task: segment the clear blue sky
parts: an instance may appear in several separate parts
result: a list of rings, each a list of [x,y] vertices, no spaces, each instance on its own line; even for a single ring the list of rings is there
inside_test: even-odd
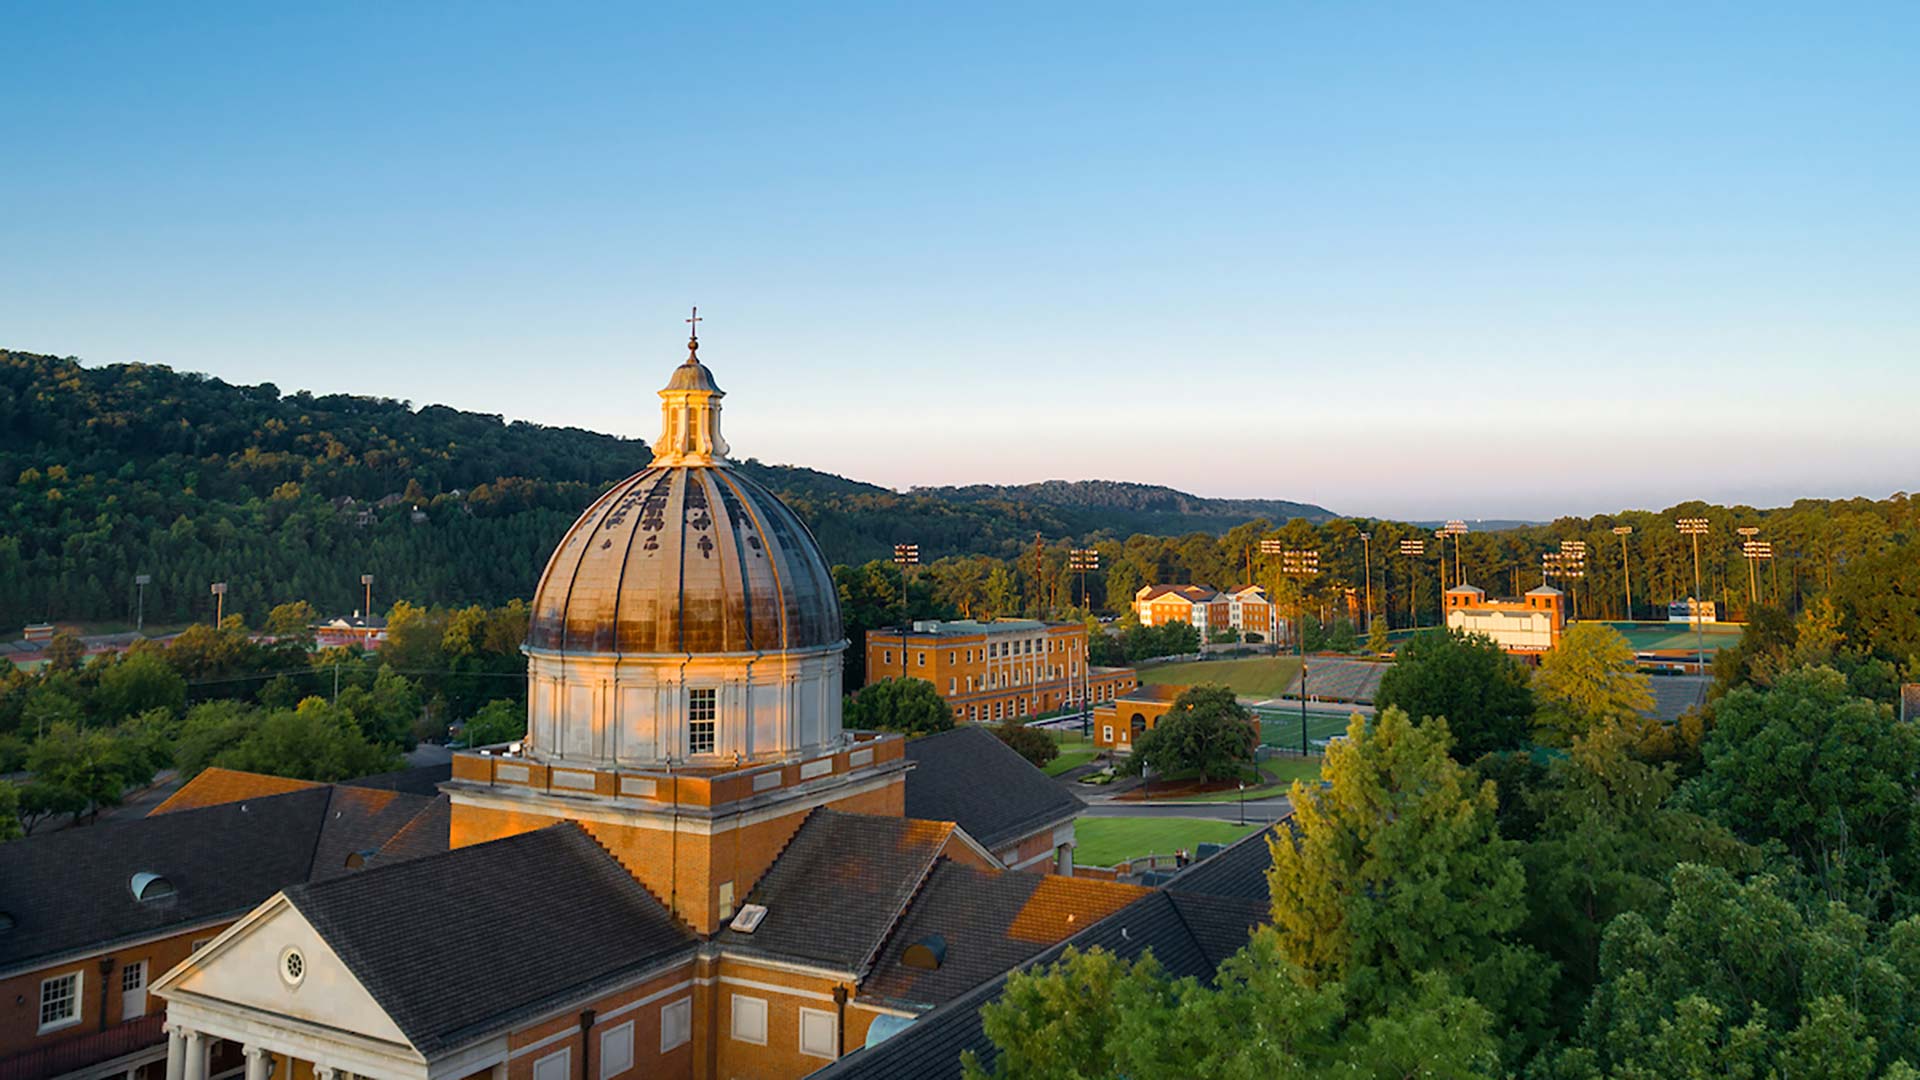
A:
[[[1920,448],[1920,5],[1641,4],[877,5],[308,5],[7,4],[0,115],[0,345],[107,362],[141,360],[292,388],[381,394],[653,438],[659,386],[682,355],[685,307],[697,302],[737,454],[817,467],[888,485],[1099,477],[1165,483],[1202,494],[1300,498],[1349,512],[1404,516],[1547,516],[1703,498],[1763,503],[1914,488]]]

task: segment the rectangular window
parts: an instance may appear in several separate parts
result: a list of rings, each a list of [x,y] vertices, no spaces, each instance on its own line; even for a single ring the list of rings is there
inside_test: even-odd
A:
[[[44,980],[41,984],[39,1023],[39,1032],[43,1033],[77,1023],[80,1018],[82,983],[82,972],[76,971]]]
[[[690,754],[712,754],[716,749],[717,690],[712,688],[692,689],[689,693],[688,736]]]
[[[956,652],[950,649],[948,662],[950,665],[956,663]]]
[[[767,1041],[767,1000],[733,993],[731,997],[731,1025],[732,1037],[738,1041],[764,1046]]]
[[[916,656],[916,660],[917,666],[925,667],[927,655],[925,651],[919,651]]]
[[[629,1021],[601,1033],[599,1059],[601,1080],[608,1080],[630,1070],[633,1065],[633,1046],[634,1024]]]
[[[570,1066],[570,1048],[563,1049],[536,1060],[533,1071],[533,1080],[572,1080]]]
[[[799,1011],[799,1049],[801,1053],[810,1056],[832,1059],[838,1056],[838,1034],[835,1014],[829,1011],[801,1007]]]
[[[1113,728],[1109,725],[1103,725],[1102,732],[1102,741],[1108,744],[1113,743]]]
[[[950,695],[957,692],[957,679],[950,676],[948,694]]]
[[[891,651],[889,650],[883,650],[882,655],[882,663],[890,666],[892,662]]]
[[[663,1054],[689,1042],[691,1033],[691,997],[686,997],[663,1005],[660,1014],[660,1050]]]

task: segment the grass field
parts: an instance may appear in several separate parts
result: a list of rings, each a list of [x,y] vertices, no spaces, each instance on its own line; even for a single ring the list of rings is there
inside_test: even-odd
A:
[[[1637,651],[1682,650],[1690,652],[1696,647],[1694,629],[1690,624],[1613,622],[1606,624],[1626,637],[1631,647]],[[1741,640],[1743,628],[1735,625],[1717,624],[1705,624],[1701,628],[1705,648],[1710,652],[1733,647]]]
[[[1300,758],[1277,757],[1263,763],[1263,768],[1280,782],[1248,789],[1243,793],[1237,790],[1179,797],[1181,801],[1215,803],[1226,803],[1287,795],[1294,780],[1302,780],[1311,783],[1318,781],[1323,759],[1318,757]]]
[[[1245,835],[1247,829],[1261,827],[1197,818],[1133,818],[1081,817],[1076,826],[1075,863],[1091,866],[1111,866],[1122,861],[1151,854],[1169,854],[1180,848],[1191,850],[1201,842],[1229,843]]]
[[[1262,658],[1189,662],[1146,666],[1139,669],[1141,683],[1186,685],[1219,684],[1227,686],[1240,696],[1264,699],[1279,696],[1297,676],[1300,664],[1296,657],[1260,657]]]
[[[1261,722],[1261,740],[1263,745],[1298,748],[1300,740],[1300,714],[1297,708],[1276,707],[1257,709]],[[1310,708],[1308,712],[1307,735],[1310,745],[1346,732],[1351,714],[1345,711],[1317,711]]]
[[[1051,732],[1060,748],[1059,756],[1042,768],[1048,776],[1058,776],[1073,768],[1092,761],[1099,751],[1095,745],[1077,732]]]

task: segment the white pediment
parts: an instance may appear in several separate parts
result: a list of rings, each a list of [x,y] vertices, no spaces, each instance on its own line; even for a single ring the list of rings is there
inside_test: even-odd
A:
[[[411,1046],[402,1032],[307,919],[282,895],[277,895],[166,975],[156,987],[166,997],[176,992],[208,999],[241,1010],[286,1017],[384,1042]],[[299,951],[301,975],[296,983],[283,975],[289,949]]]

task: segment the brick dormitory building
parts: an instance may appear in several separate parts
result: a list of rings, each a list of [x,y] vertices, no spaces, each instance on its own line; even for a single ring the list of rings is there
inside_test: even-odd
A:
[[[1076,797],[976,728],[919,739],[841,729],[841,620],[828,568],[806,527],[769,492],[728,467],[713,376],[691,354],[662,392],[664,422],[654,464],[602,495],[565,536],[539,580],[529,636],[529,732],[524,742],[460,753],[444,771],[325,785],[209,769],[149,816],[0,844],[0,1077],[288,1080],[616,1080],[629,1077],[744,1078],[958,1076],[961,1049],[985,1050],[976,1012],[1013,970],[1053,956],[1064,943],[1103,944],[1130,956],[1150,947],[1171,972],[1206,977],[1266,916],[1263,839],[1255,837],[1201,864],[1193,884],[1146,888],[1043,871],[1071,869]]]
[[[916,621],[911,626],[869,630],[866,640],[866,684],[889,678],[910,677],[930,682],[963,722],[988,723],[1037,717],[1053,711],[1077,707],[1083,696],[1095,704],[1112,700],[1139,685],[1133,668],[1089,666],[1086,624],[1003,618],[995,621]]]

